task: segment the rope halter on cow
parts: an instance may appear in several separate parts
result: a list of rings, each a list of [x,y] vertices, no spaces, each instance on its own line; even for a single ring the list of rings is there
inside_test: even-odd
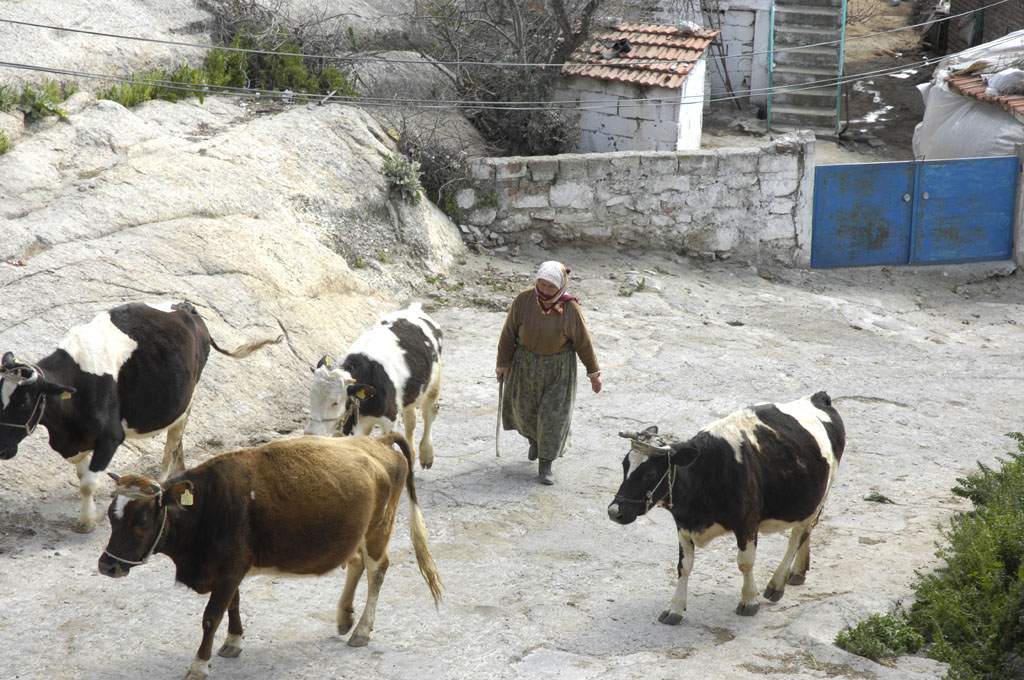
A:
[[[115,487],[115,494],[134,499],[143,500],[156,499],[157,506],[161,508],[161,514],[160,527],[153,542],[140,561],[129,560],[114,554],[105,549],[103,554],[124,564],[135,566],[144,565],[155,551],[163,536],[167,522],[167,507],[162,503],[163,488],[158,484],[150,482],[148,490],[132,485],[120,483],[121,478],[112,473],[108,473],[117,483]],[[152,490],[155,485],[156,491]],[[126,480],[130,477],[126,476]]]
[[[614,501],[618,503],[645,504],[645,516],[652,506],[667,500],[665,507],[671,511],[673,504],[673,489],[676,475],[675,466],[670,459],[671,449],[664,437],[657,435],[656,428],[652,431],[632,432],[619,432],[619,436],[631,440],[631,452],[635,452],[643,458],[650,458],[665,457],[667,465],[666,471],[654,486],[647,491],[643,499],[631,499],[615,494]],[[667,480],[667,489],[664,495],[655,500],[653,493]]]
[[[343,414],[340,417],[317,419],[317,421],[323,424],[333,423],[335,424],[326,430],[330,432],[343,433],[344,424],[353,416],[357,421],[359,416],[359,406],[360,400],[356,398],[349,398],[349,405]]]
[[[29,385],[36,383],[41,375],[41,371],[37,366],[25,364],[0,371],[0,381],[7,380],[18,386]],[[40,390],[37,396],[33,409],[25,423],[12,423],[0,421],[0,425],[22,429],[26,430],[26,436],[32,434],[42,419],[45,412],[46,402],[44,391]]]

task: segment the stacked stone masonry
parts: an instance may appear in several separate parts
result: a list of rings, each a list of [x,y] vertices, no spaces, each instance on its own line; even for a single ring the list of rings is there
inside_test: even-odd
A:
[[[634,152],[478,159],[471,164],[471,187],[460,192],[457,199],[465,217],[463,232],[487,233],[492,243],[576,242],[626,248],[655,248],[692,255],[801,266],[809,266],[814,160],[814,136],[808,132],[796,132],[757,147],[706,150],[691,152]]]

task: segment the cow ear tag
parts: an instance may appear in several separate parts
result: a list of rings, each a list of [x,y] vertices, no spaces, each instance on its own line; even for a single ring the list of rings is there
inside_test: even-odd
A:
[[[324,360],[324,364],[327,368],[331,368],[332,366],[332,360],[330,356],[331,355],[325,355]]]
[[[365,388],[360,388],[355,394],[356,397],[361,400],[365,400],[366,398]]]
[[[61,400],[65,400],[71,398],[72,394],[68,391],[65,391],[61,393],[60,398]]]
[[[183,506],[191,506],[194,502],[194,498],[192,493],[186,488],[182,493],[180,497],[180,504]]]

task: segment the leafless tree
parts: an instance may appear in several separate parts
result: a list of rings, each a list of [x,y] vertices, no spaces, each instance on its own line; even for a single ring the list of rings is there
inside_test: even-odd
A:
[[[592,23],[601,5],[601,0],[420,0],[417,4],[418,33],[413,36],[414,47],[422,54],[444,65],[454,82],[461,99],[481,105],[470,109],[466,113],[489,141],[503,146],[508,153],[531,155],[563,151],[575,141],[575,132],[571,114],[548,104],[559,73],[559,66],[588,38]]]

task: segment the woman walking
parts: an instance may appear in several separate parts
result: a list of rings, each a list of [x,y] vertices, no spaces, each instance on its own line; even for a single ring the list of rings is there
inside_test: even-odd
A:
[[[569,270],[558,261],[546,261],[538,269],[535,287],[522,291],[512,303],[499,339],[496,367],[497,380],[505,380],[505,393],[501,415],[504,429],[517,431],[529,441],[528,459],[539,460],[538,477],[542,484],[553,484],[552,462],[563,454],[570,441],[570,426],[576,391],[576,355],[585,367],[594,393],[600,392],[602,384],[591,336],[577,299],[567,293]]]

